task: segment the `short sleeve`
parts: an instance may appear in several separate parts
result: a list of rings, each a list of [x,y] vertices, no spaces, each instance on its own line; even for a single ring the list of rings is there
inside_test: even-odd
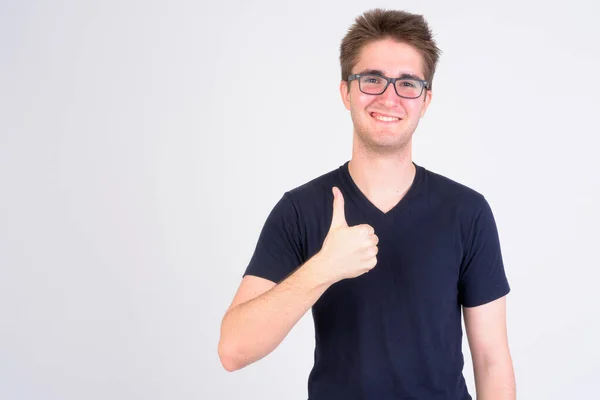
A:
[[[278,283],[284,279],[303,263],[302,246],[299,215],[290,195],[287,191],[270,212],[261,231],[253,254],[243,276],[250,275],[261,277]]]
[[[484,197],[480,210],[473,221],[470,235],[465,250],[459,282],[459,301],[465,307],[475,307],[495,300],[509,293],[510,287],[505,272],[497,228],[492,211],[487,201]]]

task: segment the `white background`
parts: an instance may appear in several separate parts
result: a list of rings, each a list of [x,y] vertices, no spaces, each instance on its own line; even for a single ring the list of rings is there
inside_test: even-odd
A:
[[[498,224],[506,269],[512,288],[508,303],[508,325],[520,399],[590,399],[595,397],[600,373],[599,272],[600,172],[598,128],[600,50],[599,5],[593,1],[544,2],[386,1],[375,2],[189,1],[62,1],[46,2],[2,0],[0,7],[0,399],[306,399],[306,381],[313,361],[314,333],[310,314],[305,315],[279,348],[265,359],[232,374],[220,367],[217,349],[221,319],[236,290],[268,213],[284,192],[333,169],[351,157],[352,124],[339,96],[339,43],[356,16],[371,7],[398,7],[425,15],[443,52],[435,79],[433,101],[414,138],[414,162],[482,192],[490,202]],[[466,347],[465,376],[474,395],[471,362]]]

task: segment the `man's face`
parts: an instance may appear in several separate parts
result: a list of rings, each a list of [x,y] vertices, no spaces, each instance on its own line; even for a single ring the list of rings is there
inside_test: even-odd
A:
[[[403,148],[409,143],[421,117],[424,115],[431,100],[431,91],[425,89],[420,97],[415,99],[406,99],[397,95],[392,84],[388,85],[384,93],[377,95],[364,94],[360,91],[358,81],[342,81],[340,87],[341,94],[345,107],[350,111],[356,134],[363,145],[372,150],[381,153],[389,153]],[[410,74],[424,80],[422,58],[415,48],[407,44],[396,42],[390,39],[383,39],[366,45],[361,50],[358,63],[354,66],[352,73],[362,73],[369,71],[378,70],[385,76],[392,78],[399,77],[404,74]],[[377,117],[397,117],[392,121],[383,121]],[[350,91],[346,90],[350,84]]]

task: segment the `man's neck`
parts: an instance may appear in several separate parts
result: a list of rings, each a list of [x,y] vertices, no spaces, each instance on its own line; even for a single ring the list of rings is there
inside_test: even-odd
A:
[[[416,169],[412,162],[412,157],[409,143],[406,150],[399,154],[389,154],[387,155],[375,154],[353,150],[353,154],[348,166],[349,171],[353,180],[366,197],[374,201],[387,201],[384,199],[396,199],[403,196],[410,187],[414,179],[416,173]]]

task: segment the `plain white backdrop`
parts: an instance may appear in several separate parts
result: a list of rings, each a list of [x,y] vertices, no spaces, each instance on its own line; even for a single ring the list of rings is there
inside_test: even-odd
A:
[[[591,0],[478,2],[456,1],[369,2],[197,1],[1,1],[0,6],[0,399],[141,399],[306,399],[306,380],[313,361],[314,332],[309,312],[271,355],[239,371],[228,374],[218,362],[217,347],[221,319],[236,290],[267,215],[284,192],[337,167],[351,157],[352,124],[339,96],[339,43],[356,16],[373,7],[398,8],[425,15],[443,52],[435,78],[432,105],[415,133],[413,155],[416,163],[480,191],[489,200],[497,221],[507,273],[512,289],[508,302],[509,339],[517,378],[518,399],[596,399],[600,365],[600,272],[600,162],[598,158],[600,67],[598,3]],[[465,341],[465,376],[474,395],[471,361]]]

